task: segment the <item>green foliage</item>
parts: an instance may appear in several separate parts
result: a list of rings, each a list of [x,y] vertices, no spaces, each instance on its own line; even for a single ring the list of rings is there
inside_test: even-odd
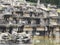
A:
[[[25,1],[35,2],[36,4],[37,0],[27,0]]]
[[[60,0],[41,0],[41,3],[49,3],[53,4],[58,5],[60,4]],[[37,0],[26,0],[32,2],[37,2]]]

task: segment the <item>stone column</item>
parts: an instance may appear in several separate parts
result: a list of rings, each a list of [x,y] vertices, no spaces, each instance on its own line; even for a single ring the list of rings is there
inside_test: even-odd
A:
[[[40,5],[40,0],[37,0],[37,7],[41,6]]]

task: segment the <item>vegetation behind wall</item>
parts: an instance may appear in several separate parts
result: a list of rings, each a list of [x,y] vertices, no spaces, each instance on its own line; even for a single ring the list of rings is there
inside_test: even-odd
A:
[[[60,6],[60,0],[39,0],[42,2],[40,3],[50,4],[48,3],[53,4],[59,6]],[[37,0],[27,0],[25,1],[35,2],[36,4]]]

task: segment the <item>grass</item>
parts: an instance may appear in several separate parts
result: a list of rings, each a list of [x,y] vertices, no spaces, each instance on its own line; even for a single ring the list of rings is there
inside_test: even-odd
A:
[[[57,9],[57,12],[60,13],[60,9]],[[48,10],[51,10],[51,8],[48,8]]]
[[[56,9],[58,10],[56,11],[60,13],[60,9]]]
[[[50,38],[46,37],[48,38],[45,37],[45,39],[43,36],[35,36],[33,39],[33,45],[60,45],[60,44],[56,43],[55,40],[56,39]]]

